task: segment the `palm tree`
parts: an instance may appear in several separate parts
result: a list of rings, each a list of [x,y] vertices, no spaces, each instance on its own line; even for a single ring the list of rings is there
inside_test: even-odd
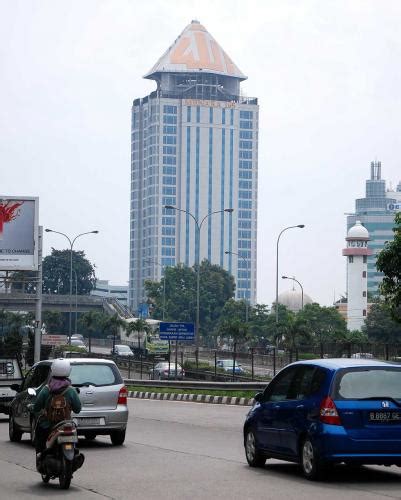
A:
[[[114,350],[116,337],[120,329],[124,329],[124,331],[127,327],[127,322],[120,317],[119,317],[117,313],[107,318],[103,323],[103,328],[102,326],[103,331],[110,331],[113,336],[113,352]]]
[[[138,351],[140,354],[141,350],[140,342],[140,338],[139,336],[140,332],[145,332],[146,335],[151,329],[151,328],[147,322],[143,319],[137,319],[136,321],[130,322],[126,325],[126,332],[128,337],[131,333],[133,333],[137,332],[138,334]],[[141,346],[144,350],[145,346],[145,345]]]
[[[81,316],[79,321],[82,326],[88,333],[88,341],[89,353],[91,353],[91,340],[92,334],[100,328],[102,328],[102,318],[103,320],[102,314],[96,311],[90,311],[85,313]]]

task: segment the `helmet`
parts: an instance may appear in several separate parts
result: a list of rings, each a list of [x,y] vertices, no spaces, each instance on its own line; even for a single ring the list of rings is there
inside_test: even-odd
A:
[[[71,371],[71,366],[69,360],[61,358],[59,359],[55,359],[52,364],[51,367],[51,375],[54,377],[67,377],[70,375]]]

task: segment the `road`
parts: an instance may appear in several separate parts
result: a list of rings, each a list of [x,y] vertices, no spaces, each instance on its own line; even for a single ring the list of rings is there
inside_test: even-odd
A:
[[[397,468],[367,467],[357,472],[339,466],[334,470],[330,480],[323,483],[313,483],[303,479],[296,465],[270,460],[264,469],[251,469],[246,465],[241,439],[241,426],[247,409],[243,407],[149,400],[129,400],[130,416],[126,444],[122,447],[112,447],[108,438],[100,437],[91,443],[82,442],[81,449],[86,456],[86,461],[82,469],[75,474],[70,490],[66,492],[59,490],[57,482],[52,481],[47,485],[42,484],[39,476],[34,470],[34,452],[25,435],[22,443],[17,444],[8,442],[8,427],[6,418],[0,418],[0,497],[9,500],[19,500],[39,498],[104,499],[170,500],[227,499],[239,500],[260,499],[355,499],[371,500],[401,498],[400,480],[401,470]]]

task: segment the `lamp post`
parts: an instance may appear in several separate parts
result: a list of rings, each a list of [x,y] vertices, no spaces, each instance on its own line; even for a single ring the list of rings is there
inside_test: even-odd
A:
[[[235,252],[229,251],[225,251],[226,256],[227,255],[230,254],[238,256],[236,257],[242,259],[243,262],[245,262],[245,268],[247,272],[248,270],[248,261],[243,257],[237,253]],[[249,301],[248,297],[246,297],[246,305],[245,322],[248,323],[249,313]],[[247,295],[248,295],[249,290],[249,286],[247,286]],[[248,278],[247,280],[247,285],[248,283]]]
[[[295,281],[293,282],[297,282],[301,289],[301,310],[303,310],[304,302],[304,296],[303,287],[301,283],[294,277],[282,276],[282,279],[289,279]]]
[[[73,272],[75,276],[75,316],[74,329],[74,333],[77,334],[77,312],[78,314],[77,307],[77,273],[75,269],[73,269]]]
[[[278,298],[278,282],[279,260],[279,243],[281,235],[286,231],[293,228],[304,228],[305,226],[304,224],[300,224],[298,225],[290,226],[283,229],[281,231],[278,236],[276,246],[276,302],[275,306],[276,320],[276,326],[277,326],[279,318],[278,309],[279,311]]]
[[[192,213],[186,210],[178,208],[174,206],[170,205],[165,205],[164,208],[174,210],[185,213],[191,217],[194,220],[197,231],[197,235],[195,249],[196,256],[197,274],[197,281],[196,296],[197,300],[196,307],[196,334],[195,339],[196,351],[198,352],[199,345],[200,309],[200,241],[201,229],[203,224],[207,218],[215,214],[226,212],[231,213],[235,210],[232,208],[228,208],[211,212],[207,214],[202,218],[200,222]]]
[[[152,263],[161,267],[163,272],[163,307],[162,318],[164,321],[165,317],[165,309],[166,291],[166,287],[165,270],[166,266],[155,260],[149,259],[145,259],[145,263],[146,262]]]
[[[48,232],[59,234],[65,237],[68,241],[70,245],[70,279],[69,296],[70,296],[69,328],[68,343],[71,344],[71,340],[72,316],[72,289],[73,257],[73,247],[75,242],[78,238],[87,234],[97,234],[100,232],[97,230],[95,230],[82,233],[79,234],[72,239],[64,233],[47,228],[45,231]]]

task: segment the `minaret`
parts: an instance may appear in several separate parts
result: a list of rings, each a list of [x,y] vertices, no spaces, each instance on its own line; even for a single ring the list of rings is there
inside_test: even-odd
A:
[[[360,221],[356,221],[355,225],[349,229],[346,239],[348,247],[342,250],[343,256],[347,256],[347,328],[350,330],[361,330],[367,313],[367,257],[373,253],[371,249],[368,249],[369,234],[366,228],[362,225]]]

